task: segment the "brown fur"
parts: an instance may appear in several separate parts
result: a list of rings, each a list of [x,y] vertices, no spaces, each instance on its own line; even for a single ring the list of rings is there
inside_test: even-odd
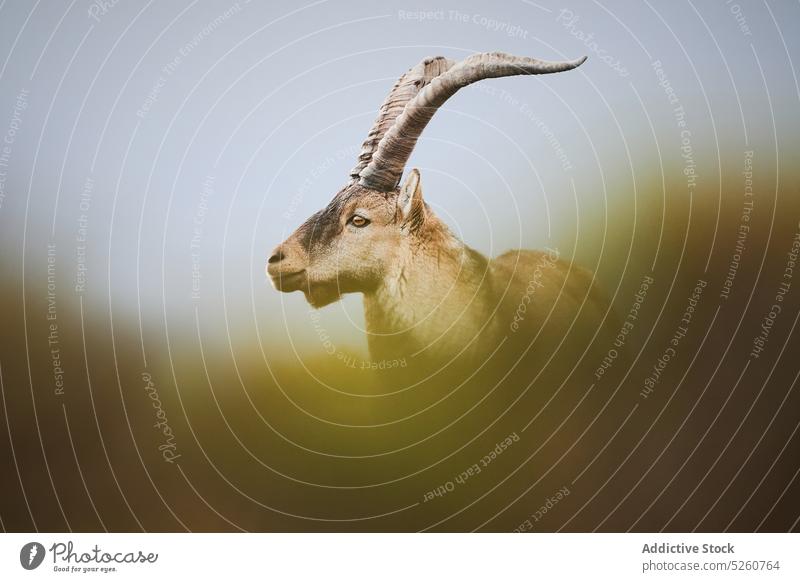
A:
[[[458,357],[472,359],[490,354],[502,340],[531,340],[545,328],[549,337],[556,338],[565,333],[579,317],[583,329],[592,331],[606,315],[607,305],[588,271],[560,260],[550,251],[511,251],[491,260],[463,244],[423,202],[418,172],[414,170],[401,188],[389,193],[376,192],[353,183],[342,190],[327,208],[313,216],[275,250],[266,270],[280,291],[303,291],[310,303],[318,308],[337,300],[344,293],[363,292],[370,353],[374,360],[408,357],[438,363]],[[371,221],[368,225],[358,229],[351,222],[355,213]]]

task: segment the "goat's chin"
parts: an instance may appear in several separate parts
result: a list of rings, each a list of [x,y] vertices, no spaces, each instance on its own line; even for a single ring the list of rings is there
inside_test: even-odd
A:
[[[337,301],[341,298],[341,292],[337,285],[330,285],[326,284],[312,283],[303,290],[307,302],[314,308],[319,309]]]

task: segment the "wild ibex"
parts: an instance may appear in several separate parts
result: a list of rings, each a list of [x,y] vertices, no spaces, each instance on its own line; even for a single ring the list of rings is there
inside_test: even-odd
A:
[[[586,60],[550,62],[498,53],[476,54],[458,63],[442,57],[427,58],[403,75],[389,93],[367,138],[347,184],[333,198],[327,207],[311,216],[269,256],[267,271],[278,291],[303,291],[309,304],[317,308],[332,303],[346,293],[363,293],[370,354],[375,360],[409,356],[439,360],[462,354],[471,357],[492,352],[502,338],[521,330],[519,337],[537,332],[546,320],[569,326],[579,311],[603,314],[606,306],[594,288],[592,275],[557,258],[553,252],[512,251],[490,260],[461,242],[423,201],[419,172],[414,168],[400,187],[402,172],[419,136],[440,106],[461,88],[485,78],[552,73],[571,70]]]

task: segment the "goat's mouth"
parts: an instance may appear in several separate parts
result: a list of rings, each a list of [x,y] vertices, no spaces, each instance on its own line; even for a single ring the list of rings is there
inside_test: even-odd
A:
[[[287,292],[291,292],[305,289],[308,285],[305,269],[300,271],[290,272],[289,273],[281,272],[270,275],[273,285],[278,291]]]
[[[305,270],[286,273],[279,273],[271,274],[270,277],[274,287],[279,291],[287,293],[297,291],[303,292],[309,304],[316,308],[323,307],[338,300],[341,296],[341,292],[337,284],[332,284],[318,281],[314,281],[310,278]]]

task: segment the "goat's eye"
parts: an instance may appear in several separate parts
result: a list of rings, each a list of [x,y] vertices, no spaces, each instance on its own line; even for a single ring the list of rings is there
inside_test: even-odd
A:
[[[359,215],[353,215],[349,221],[352,225],[359,228],[367,226],[370,222],[369,220]]]

